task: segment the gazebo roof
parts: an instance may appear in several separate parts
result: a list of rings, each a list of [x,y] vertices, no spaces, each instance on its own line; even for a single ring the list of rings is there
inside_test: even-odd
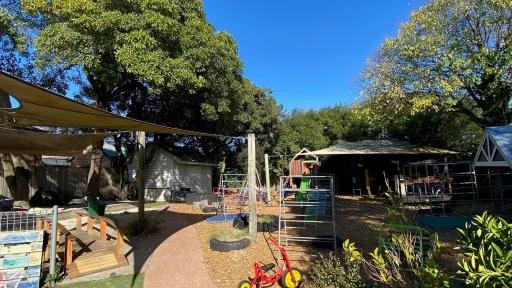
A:
[[[380,140],[365,140],[354,142],[344,141],[339,141],[336,145],[323,149],[311,152],[311,154],[318,155],[366,155],[371,154],[375,155],[384,154],[392,154],[396,155],[405,154],[456,154],[456,152],[437,148],[413,145],[404,141]]]
[[[474,160],[474,166],[495,167],[512,167],[512,126],[510,125],[505,126],[487,127],[485,131],[485,134],[482,139]]]

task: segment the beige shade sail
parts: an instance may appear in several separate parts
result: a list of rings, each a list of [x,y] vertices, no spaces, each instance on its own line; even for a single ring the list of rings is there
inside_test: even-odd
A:
[[[0,153],[28,154],[33,155],[75,156],[82,155],[89,146],[101,141],[105,138],[110,136],[114,133],[75,134],[49,134],[49,133],[7,128],[0,127]]]
[[[173,134],[195,136],[221,136],[213,134],[198,132],[174,128],[142,121],[117,115],[73,100],[40,87],[27,82],[4,72],[0,71],[0,90],[6,93],[20,102],[20,107],[13,109],[7,109],[0,107],[0,113],[7,113],[14,117],[16,125],[37,126],[64,127],[89,128],[96,128],[123,131],[143,131],[157,133]]]

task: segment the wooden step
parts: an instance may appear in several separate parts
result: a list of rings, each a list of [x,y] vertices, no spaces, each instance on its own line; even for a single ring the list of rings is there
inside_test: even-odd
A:
[[[120,267],[128,265],[128,261],[124,255],[118,255],[114,249],[103,249],[90,252],[88,252],[81,255],[74,260],[72,264],[68,267],[68,271],[67,271],[69,278],[74,278],[89,274],[95,273]]]

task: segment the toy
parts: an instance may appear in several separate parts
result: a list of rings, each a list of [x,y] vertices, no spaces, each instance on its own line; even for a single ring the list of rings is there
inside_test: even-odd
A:
[[[279,250],[284,261],[284,265],[278,268],[273,275],[269,275],[266,273],[275,268],[276,264],[272,263],[263,265],[259,263],[254,263],[255,276],[249,280],[243,280],[238,284],[238,288],[246,288],[261,287],[267,284],[273,284],[281,280],[281,286],[287,288],[296,288],[301,286],[303,280],[301,272],[298,269],[291,267],[290,261],[285,250],[277,241],[273,236],[269,236],[268,238]]]

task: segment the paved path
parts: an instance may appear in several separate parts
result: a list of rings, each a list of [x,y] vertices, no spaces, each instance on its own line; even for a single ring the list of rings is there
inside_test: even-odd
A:
[[[170,211],[162,212],[160,226],[162,230],[166,230],[168,236],[155,250],[152,254],[146,267],[144,281],[144,288],[179,288],[183,287],[190,288],[202,288],[209,287],[214,288],[215,286],[210,279],[204,262],[203,255],[195,229],[185,217]]]

